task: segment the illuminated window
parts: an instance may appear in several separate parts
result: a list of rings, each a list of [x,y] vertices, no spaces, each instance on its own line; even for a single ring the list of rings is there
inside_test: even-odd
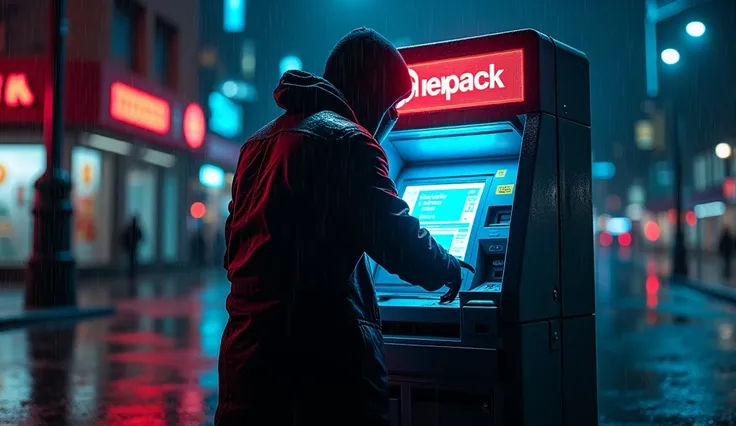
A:
[[[157,82],[172,89],[177,90],[176,56],[177,40],[178,39],[177,30],[171,25],[157,18],[155,26],[154,53],[154,77]]]
[[[224,0],[223,15],[223,28],[226,33],[237,33],[245,31],[246,21],[246,0]]]
[[[140,57],[140,52],[144,50],[141,45],[144,32],[144,20],[142,8],[132,1],[128,0],[115,0],[112,23],[112,32],[111,36],[112,46],[112,55],[123,65],[131,70],[141,72],[144,64]]]

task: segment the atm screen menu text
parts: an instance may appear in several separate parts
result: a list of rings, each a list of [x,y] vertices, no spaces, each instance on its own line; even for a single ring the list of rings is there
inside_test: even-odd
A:
[[[410,214],[419,219],[421,226],[429,231],[436,241],[458,259],[463,259],[466,254],[470,235],[485,184],[483,181],[473,183],[440,184],[428,185],[410,185],[406,187],[402,198],[410,206]]]

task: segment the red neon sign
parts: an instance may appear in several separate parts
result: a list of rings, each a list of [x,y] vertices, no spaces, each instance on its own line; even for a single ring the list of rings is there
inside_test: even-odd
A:
[[[0,74],[0,88],[3,88],[3,95],[2,100],[5,105],[12,108],[19,107],[31,107],[35,102],[35,97],[29,85],[27,75],[23,73],[11,73],[5,78]]]
[[[162,135],[167,134],[170,128],[171,122],[171,117],[170,106],[167,101],[144,92],[119,82],[116,82],[111,85],[110,92],[110,113],[113,118],[119,121]]]
[[[409,66],[413,86],[411,94],[397,105],[401,116],[408,114],[523,102],[525,98],[524,83],[524,61],[523,48],[507,51],[420,63]]]
[[[206,127],[204,114],[201,108],[196,103],[192,103],[185,109],[183,117],[183,131],[186,142],[191,148],[196,149],[200,147],[205,139]]]

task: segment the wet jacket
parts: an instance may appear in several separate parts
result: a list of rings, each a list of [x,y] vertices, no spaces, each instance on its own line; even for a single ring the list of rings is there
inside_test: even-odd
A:
[[[220,358],[220,400],[215,424],[271,425],[301,423],[323,424],[388,425],[388,388],[378,305],[367,255],[408,282],[434,291],[459,274],[459,264],[410,216],[407,204],[399,198],[389,176],[385,152],[366,130],[356,123],[354,114],[339,91],[324,79],[296,70],[285,74],[274,94],[277,104],[287,112],[254,134],[242,147],[232,189],[234,194],[226,227],[227,251],[224,262],[232,288],[226,303],[230,318],[223,337]]]

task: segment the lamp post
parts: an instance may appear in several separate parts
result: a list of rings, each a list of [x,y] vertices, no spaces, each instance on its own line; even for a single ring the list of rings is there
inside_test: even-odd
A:
[[[32,251],[28,263],[25,304],[26,309],[33,309],[76,306],[76,270],[71,248],[71,218],[72,214],[71,183],[68,172],[62,168],[64,125],[65,43],[68,26],[66,15],[66,0],[52,0],[50,26],[50,52],[47,70],[44,100],[44,141],[47,155],[45,172],[35,183],[36,193],[33,209],[34,218]]]
[[[715,153],[718,158],[724,160],[724,173],[726,177],[731,177],[732,172],[731,167],[731,161],[730,161],[733,151],[730,143],[723,142],[718,144],[715,148]]]
[[[682,153],[680,123],[677,116],[677,110],[674,99],[666,99],[667,135],[667,140],[672,153],[674,181],[675,225],[675,237],[673,250],[672,275],[677,276],[687,277],[688,271],[687,251],[684,243],[683,210]],[[646,0],[645,37],[647,95],[655,101],[659,98],[659,85],[657,43],[657,23],[683,12],[699,3],[704,3],[710,0],[676,0],[662,7],[658,7],[657,0]],[[661,51],[661,60],[668,65],[674,65],[680,61],[680,54],[675,48],[667,48]],[[684,28],[691,37],[701,37],[705,32],[705,25],[701,22],[691,22]]]

